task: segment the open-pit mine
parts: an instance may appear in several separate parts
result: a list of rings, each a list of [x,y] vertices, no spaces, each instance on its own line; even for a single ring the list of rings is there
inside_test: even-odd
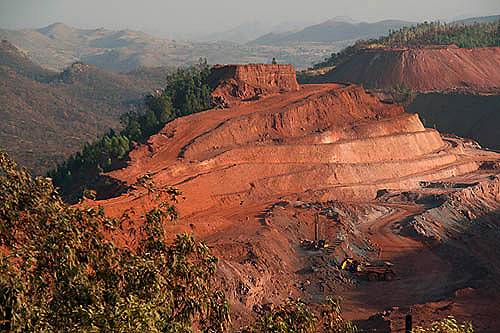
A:
[[[174,186],[184,194],[177,204],[181,218],[166,228],[172,236],[180,232],[188,232],[205,241],[219,258],[218,282],[231,302],[233,324],[247,323],[264,304],[283,302],[288,297],[299,297],[311,303],[321,302],[328,296],[342,296],[345,316],[355,321],[360,328],[402,331],[406,314],[412,314],[416,324],[424,325],[435,319],[453,315],[459,320],[472,321],[477,331],[500,332],[500,319],[497,314],[500,303],[500,153],[481,149],[473,140],[444,135],[433,129],[425,128],[417,115],[406,113],[402,106],[381,101],[358,85],[336,84],[297,85],[294,67],[286,65],[229,65],[213,69],[214,98],[219,108],[176,119],[131,152],[129,165],[106,175],[122,185],[121,194],[108,193],[108,198],[94,203],[104,206],[108,214],[117,215],[132,207],[138,211],[154,204],[145,190],[134,185],[141,176],[148,175],[158,187]],[[346,260],[369,266],[383,261],[395,275],[382,276],[359,274],[344,268]]]

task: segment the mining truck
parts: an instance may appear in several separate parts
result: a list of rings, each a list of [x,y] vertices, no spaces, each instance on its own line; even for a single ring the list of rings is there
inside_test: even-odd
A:
[[[396,274],[393,268],[394,265],[391,263],[386,261],[382,261],[371,263],[362,263],[356,260],[348,258],[342,263],[341,268],[355,274],[357,276],[368,280],[369,281],[391,281],[396,278]]]

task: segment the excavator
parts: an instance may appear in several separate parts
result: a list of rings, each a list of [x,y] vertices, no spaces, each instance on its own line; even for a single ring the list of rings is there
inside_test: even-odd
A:
[[[346,258],[341,265],[341,269],[348,271],[356,275],[369,281],[392,281],[396,278],[396,274],[393,268],[394,265],[391,263],[386,261],[382,261],[371,263],[361,263],[360,261],[350,258]]]

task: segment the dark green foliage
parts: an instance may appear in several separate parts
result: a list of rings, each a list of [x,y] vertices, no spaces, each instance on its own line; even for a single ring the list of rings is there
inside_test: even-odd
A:
[[[338,65],[363,49],[373,47],[400,47],[430,45],[449,45],[453,44],[463,48],[485,47],[494,46],[500,46],[500,21],[491,23],[477,23],[469,25],[459,24],[448,24],[440,22],[425,22],[413,27],[404,27],[396,31],[390,31],[389,35],[377,39],[365,40],[361,40],[337,53],[332,54],[330,58],[313,66],[317,68],[329,67]]]
[[[101,172],[111,171],[122,162],[133,147],[133,142],[140,142],[145,140],[150,136],[156,133],[167,123],[177,117],[183,116],[209,109],[211,105],[211,89],[207,83],[207,79],[211,68],[203,61],[197,66],[179,69],[167,77],[167,86],[163,90],[147,96],[144,101],[145,109],[141,112],[130,112],[121,117],[125,128],[120,133],[110,132],[91,144],[87,144],[82,151],[75,154],[48,174],[60,189],[67,199],[72,200],[80,196],[87,187],[91,187]]]
[[[210,68],[205,62],[200,63],[200,66],[179,70],[169,77],[167,88],[163,91],[162,96],[170,99],[173,106],[174,115],[177,117],[187,115],[210,108],[211,104],[211,89],[207,83],[207,79],[210,73]]]
[[[258,332],[281,333],[289,333],[293,332],[300,333],[306,333],[315,331],[316,318],[313,312],[300,300],[289,300],[288,302],[262,315],[256,322],[253,327],[243,331],[246,332]]]
[[[223,332],[229,321],[228,306],[223,293],[211,287],[217,261],[209,252],[207,246],[186,235],[178,235],[171,245],[166,242],[164,224],[176,220],[177,212],[171,204],[179,193],[172,187],[158,192],[147,178],[137,183],[146,188],[153,201],[162,200],[158,207],[144,214],[140,223],[130,223],[127,213],[118,219],[106,217],[101,208],[71,207],[63,202],[49,179],[39,177],[34,179],[25,171],[19,171],[6,154],[0,151],[0,329],[17,332],[192,332],[193,323],[204,332]],[[114,234],[126,232],[131,237],[120,248],[112,241]]]
[[[383,37],[379,40],[381,45],[393,47],[406,46],[431,45],[449,45],[454,44],[462,48],[486,47],[491,46],[500,46],[500,36],[498,32],[500,21],[492,23],[477,23],[470,25],[465,25],[449,24],[438,22],[425,22],[414,27],[405,27],[397,31],[391,31],[388,37]]]
[[[341,302],[339,299],[327,298],[326,303],[322,305],[320,314],[321,316],[321,328],[323,332],[334,333],[356,333],[359,329],[350,321],[345,320],[342,316],[341,306]]]

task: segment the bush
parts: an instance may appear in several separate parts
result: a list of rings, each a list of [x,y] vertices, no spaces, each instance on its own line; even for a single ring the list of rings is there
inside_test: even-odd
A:
[[[179,192],[172,188],[156,191],[149,177],[144,177],[138,184],[146,188],[153,201],[169,198],[152,210],[145,213],[139,224],[131,222],[128,211],[120,218],[108,218],[102,208],[72,207],[64,203],[49,179],[40,177],[33,179],[27,171],[17,169],[16,165],[0,150],[0,329],[16,332],[96,332],[191,332],[194,325],[204,332],[222,332],[229,322],[229,308],[223,293],[211,287],[218,259],[211,255],[207,246],[186,235],[178,235],[171,245],[167,243],[163,225],[177,219],[176,209],[170,202],[174,203]],[[114,240],[118,234],[130,236]],[[120,246],[115,245],[118,240],[124,243]]]
[[[331,298],[327,298],[326,302],[319,307],[319,316],[315,314],[309,306],[301,300],[296,300],[290,299],[282,305],[275,308],[271,307],[257,319],[253,326],[242,328],[240,333],[258,333],[262,332],[271,333],[313,333],[317,332],[334,333],[353,333],[357,332],[356,326],[342,318],[340,301]]]
[[[427,328],[420,327],[416,327],[413,331],[415,333],[473,333],[474,331],[471,323],[458,323],[454,317],[451,316],[434,322]]]

